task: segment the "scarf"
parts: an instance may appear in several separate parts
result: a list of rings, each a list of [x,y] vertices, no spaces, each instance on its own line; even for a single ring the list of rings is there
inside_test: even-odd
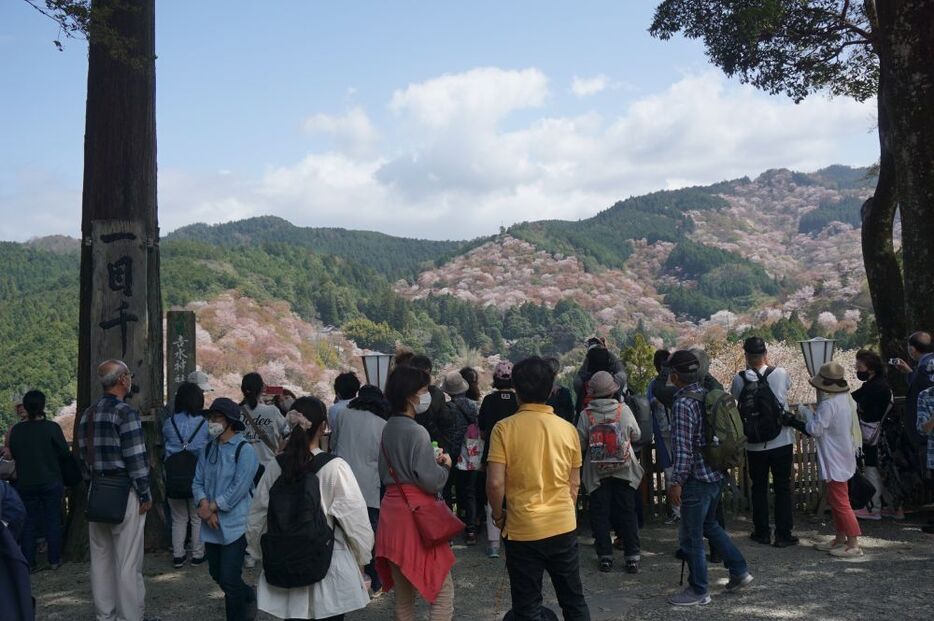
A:
[[[863,438],[857,410],[857,405],[851,394],[847,394],[847,399],[851,414],[851,427],[850,432],[855,452],[858,457],[862,456]]]

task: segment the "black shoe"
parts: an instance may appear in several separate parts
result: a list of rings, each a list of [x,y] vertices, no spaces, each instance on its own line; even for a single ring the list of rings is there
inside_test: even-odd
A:
[[[750,539],[755,542],[765,545],[771,545],[771,539],[770,534],[762,534],[754,532],[750,534]]]
[[[613,565],[613,560],[608,558],[600,560],[599,570],[603,573],[608,573],[612,571]]]
[[[186,561],[186,557],[182,556],[184,557],[173,557],[173,564],[174,568],[178,569],[184,567]]]
[[[478,539],[476,532],[468,531],[465,535],[465,546],[476,546]]]
[[[625,570],[627,574],[639,574],[639,560],[627,560],[625,566]]]
[[[207,557],[204,556],[200,557],[192,557],[191,561],[190,562],[191,566],[198,566],[206,562],[206,558]]]
[[[799,541],[798,537],[792,536],[786,537],[777,537],[772,545],[777,548],[785,548],[794,546],[798,545]]]

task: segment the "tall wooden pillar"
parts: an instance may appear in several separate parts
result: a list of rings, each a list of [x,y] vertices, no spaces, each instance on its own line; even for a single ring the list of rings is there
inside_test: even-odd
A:
[[[147,548],[164,544],[161,460],[155,449],[161,442],[158,412],[163,404],[163,344],[156,181],[155,63],[155,0],[92,0],[90,20],[107,26],[89,31],[88,69],[82,210],[82,244],[80,282],[78,397],[78,415],[100,395],[96,374],[97,364],[112,357],[126,361],[140,390],[130,402],[141,411],[150,457],[154,510],[147,515],[146,534]],[[87,527],[84,515],[86,489],[72,493],[65,554],[72,560],[87,557]]]

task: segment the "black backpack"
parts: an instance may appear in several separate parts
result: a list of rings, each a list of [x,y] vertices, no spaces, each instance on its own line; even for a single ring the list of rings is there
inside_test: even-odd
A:
[[[624,395],[624,402],[631,410],[640,429],[640,440],[637,442],[633,442],[633,449],[638,450],[649,445],[653,442],[654,437],[652,421],[652,411],[647,399],[641,395],[637,395],[630,390],[627,390]]]
[[[325,577],[330,567],[334,541],[334,531],[328,524],[322,505],[318,471],[337,456],[321,453],[313,457],[310,469],[303,478],[292,482],[280,476],[270,489],[267,513],[267,532],[260,537],[265,579],[270,585],[281,588],[305,587],[320,581]],[[282,456],[276,458],[282,467]]]
[[[765,373],[760,375],[757,370],[751,369],[757,377],[757,381],[749,381],[745,372],[738,373],[744,384],[738,399],[738,407],[743,423],[743,431],[749,443],[764,443],[775,439],[781,432],[783,427],[781,417],[784,408],[778,400],[767,380],[775,368],[767,367]]]
[[[198,458],[193,452],[187,450],[187,448],[199,432],[205,422],[204,417],[187,441],[181,435],[173,416],[170,420],[182,446],[182,450],[170,456],[166,461],[164,466],[165,478],[165,489],[166,497],[172,499],[188,499],[193,497],[192,484],[195,474]]]

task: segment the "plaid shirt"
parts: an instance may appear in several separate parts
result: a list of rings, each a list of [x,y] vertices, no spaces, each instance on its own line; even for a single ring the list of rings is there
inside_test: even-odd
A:
[[[928,469],[934,470],[934,432],[924,432],[922,428],[934,415],[934,388],[930,388],[921,392],[918,399],[917,414],[917,426],[918,432],[927,438],[927,447],[926,452]]]
[[[707,393],[698,382],[681,389],[676,393],[671,413],[672,423],[673,471],[671,483],[682,485],[691,478],[706,482],[718,482],[723,478],[723,474],[712,470],[705,463],[700,449],[706,445],[703,429],[704,406],[702,402],[687,396],[687,393]]]
[[[79,455],[87,476],[91,470],[98,473],[126,472],[130,478],[141,503],[150,500],[150,491],[148,457],[139,412],[130,405],[109,394],[105,394],[91,409],[93,413],[93,464],[87,464],[87,416],[83,416],[77,428]]]

